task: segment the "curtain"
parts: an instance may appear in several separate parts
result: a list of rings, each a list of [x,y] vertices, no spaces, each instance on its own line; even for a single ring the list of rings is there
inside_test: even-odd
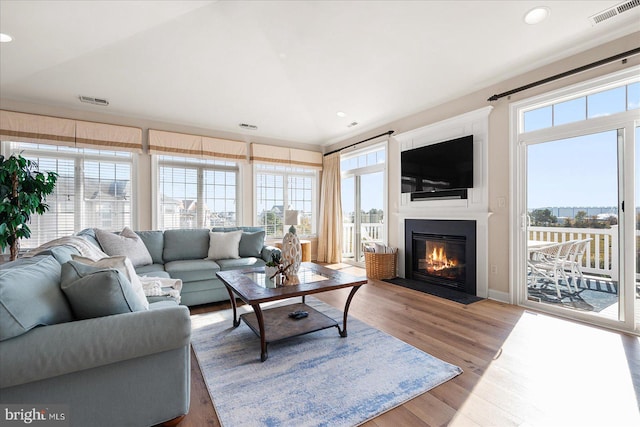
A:
[[[318,240],[318,252],[317,257],[319,262],[338,263],[342,261],[342,229],[343,221],[342,216],[341,193],[340,153],[334,153],[324,157],[323,166],[323,171],[321,183],[321,197],[320,202]]]

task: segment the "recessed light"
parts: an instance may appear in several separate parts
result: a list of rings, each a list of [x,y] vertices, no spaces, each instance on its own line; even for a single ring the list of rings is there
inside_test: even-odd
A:
[[[343,111],[338,111],[336,114],[337,116],[342,118],[346,117],[346,113],[342,112]]]
[[[534,25],[540,23],[546,19],[551,13],[550,8],[542,6],[544,7],[538,7],[534,8],[527,12],[524,18],[524,22],[530,25]]]
[[[9,34],[1,33],[0,34],[0,42],[5,43],[11,42],[14,39]]]

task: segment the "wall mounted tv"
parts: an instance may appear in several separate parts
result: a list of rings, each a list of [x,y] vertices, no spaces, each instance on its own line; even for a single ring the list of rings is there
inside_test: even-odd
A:
[[[401,193],[413,193],[425,195],[417,198],[437,197],[447,195],[459,198],[466,198],[466,189],[473,188],[473,134],[463,137],[408,150],[401,152]]]

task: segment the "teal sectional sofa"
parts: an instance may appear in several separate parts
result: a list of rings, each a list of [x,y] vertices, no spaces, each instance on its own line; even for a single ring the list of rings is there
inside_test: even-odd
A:
[[[242,268],[263,267],[271,258],[271,253],[280,249],[264,244],[265,231],[263,227],[219,227],[211,229],[179,229],[160,231],[136,231],[151,255],[152,263],[136,267],[137,275],[167,277],[181,279],[183,283],[181,304],[190,306],[228,300],[229,296],[225,287],[217,277],[215,272]],[[242,230],[242,236],[239,243],[239,259],[207,259],[210,247],[210,232],[224,233]],[[104,250],[96,238],[95,230],[87,229],[77,233]]]

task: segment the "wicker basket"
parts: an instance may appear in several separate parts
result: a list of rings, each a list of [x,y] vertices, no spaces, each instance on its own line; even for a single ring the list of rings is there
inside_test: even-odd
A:
[[[397,253],[384,253],[364,252],[365,258],[366,274],[368,278],[375,279],[388,279],[396,277],[397,259]]]

